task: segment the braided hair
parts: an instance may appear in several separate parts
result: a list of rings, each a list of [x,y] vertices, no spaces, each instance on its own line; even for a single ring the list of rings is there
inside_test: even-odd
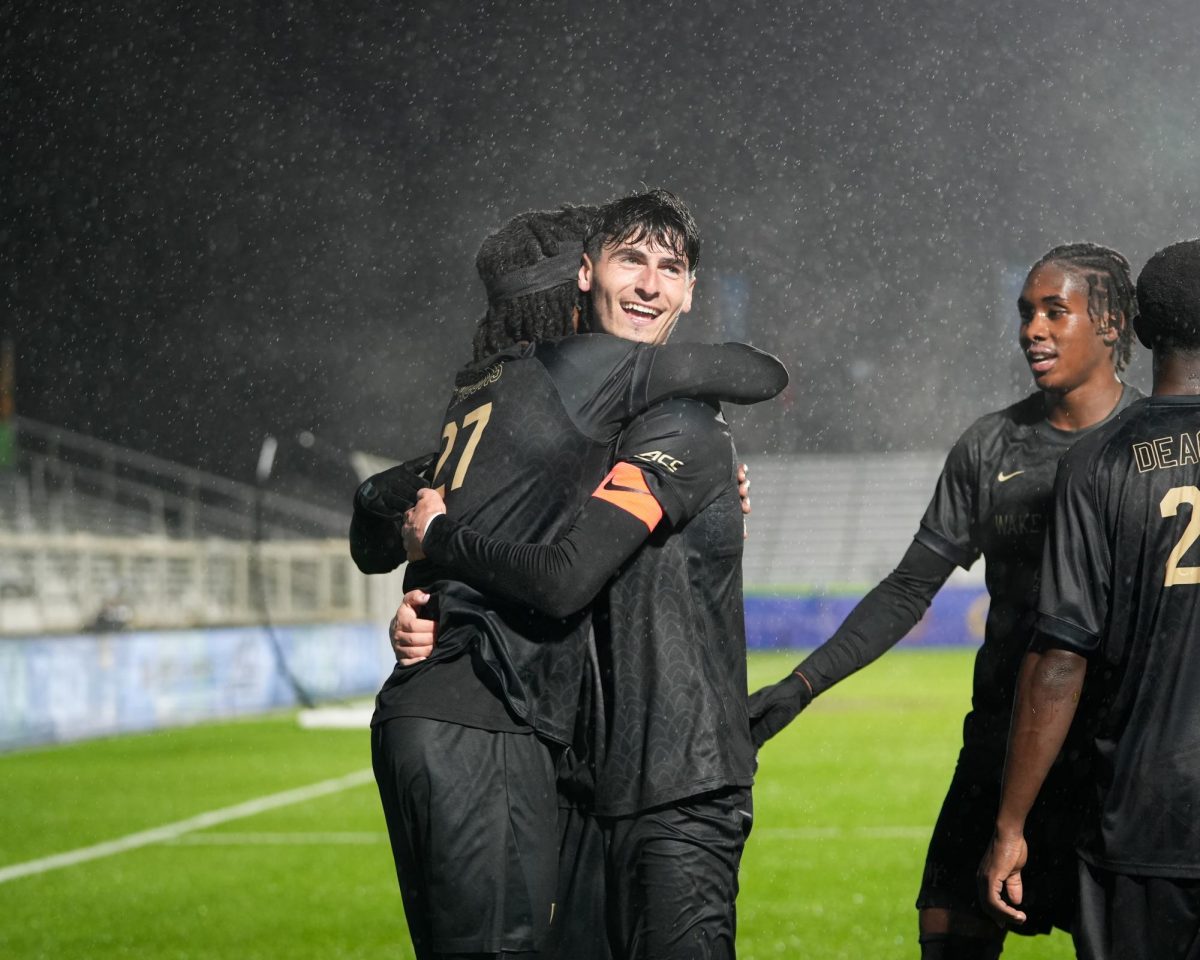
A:
[[[575,275],[553,286],[524,294],[506,296],[495,291],[504,277],[554,257],[583,251],[583,242],[596,211],[595,207],[565,205],[558,210],[532,211],[516,216],[484,240],[476,257],[476,269],[489,293],[488,311],[479,322],[473,341],[474,359],[478,361],[516,343],[553,339],[590,329],[590,299],[580,293]]]
[[[1129,261],[1116,250],[1088,242],[1077,242],[1054,247],[1035,263],[1030,273],[1049,263],[1054,263],[1072,270],[1084,278],[1088,286],[1088,315],[1101,334],[1112,325],[1116,325],[1118,336],[1113,347],[1113,359],[1115,368],[1118,373],[1125,369],[1131,357],[1134,336],[1133,321],[1139,311]]]

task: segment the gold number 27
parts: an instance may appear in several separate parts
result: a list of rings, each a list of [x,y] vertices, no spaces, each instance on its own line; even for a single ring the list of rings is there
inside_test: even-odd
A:
[[[473,427],[462,454],[459,459],[450,484],[449,490],[458,489],[465,480],[467,472],[478,445],[491,416],[493,403],[489,402],[472,410],[463,417],[462,428]],[[455,445],[460,426],[454,421],[450,421],[445,424],[442,435],[446,443],[435,466],[434,479],[439,476]],[[444,482],[435,489],[443,496],[447,490]]]
[[[1174,517],[1180,504],[1187,503],[1191,506],[1190,519],[1181,536],[1167,559],[1164,587],[1186,584],[1200,584],[1200,567],[1193,566],[1187,567],[1178,564],[1186,552],[1200,537],[1200,487],[1192,485],[1173,488],[1167,491],[1160,503],[1160,511],[1163,518]]]

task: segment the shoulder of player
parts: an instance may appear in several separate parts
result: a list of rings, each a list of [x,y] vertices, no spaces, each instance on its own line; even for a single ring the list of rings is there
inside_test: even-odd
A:
[[[963,431],[952,447],[947,459],[947,464],[954,464],[956,469],[964,469],[971,465],[979,466],[982,461],[989,459],[989,451],[994,452],[997,443],[1003,445],[1005,436],[1021,425],[1034,422],[1031,418],[1033,414],[1032,401],[1038,401],[1037,411],[1041,414],[1040,394],[1036,394],[1006,408],[982,415]]]
[[[1138,425],[1148,409],[1147,398],[1142,397],[1119,411],[1110,419],[1089,432],[1074,443],[1064,455],[1060,463],[1060,471],[1073,478],[1090,484],[1101,474],[1100,465],[1111,457],[1127,453],[1126,446],[1131,434],[1137,432]]]
[[[960,436],[956,442],[957,446],[969,446],[987,442],[997,435],[1015,426],[1031,425],[1044,418],[1044,410],[1040,393],[1034,393],[1007,407],[984,414],[975,420]]]
[[[526,343],[517,343],[484,358],[466,363],[455,372],[455,389],[475,383],[505,363],[515,360],[526,359],[533,355],[534,344]]]
[[[697,438],[729,436],[729,427],[718,404],[708,401],[690,398],[674,398],[659,403],[649,408],[633,420],[630,426],[631,431],[640,426],[651,426],[658,431],[669,430]]]
[[[533,345],[532,354],[544,363],[557,361],[592,365],[606,362],[615,362],[623,359],[636,350],[639,344],[606,333],[586,333],[567,336],[556,340],[541,341]]]
[[[621,436],[617,457],[634,462],[670,462],[675,465],[670,473],[680,476],[718,476],[728,472],[732,456],[732,437],[718,407],[701,401],[679,398],[657,404],[632,421]]]

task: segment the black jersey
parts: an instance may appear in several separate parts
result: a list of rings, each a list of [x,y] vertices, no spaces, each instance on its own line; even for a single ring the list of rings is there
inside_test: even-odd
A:
[[[596,813],[611,816],[626,815],[724,787],[749,785],[753,781],[754,752],[749,735],[746,698],[746,657],[741,570],[743,523],[735,476],[735,456],[729,430],[718,409],[697,401],[676,400],[662,405],[637,419],[622,437],[618,457],[639,467],[666,516],[594,606],[596,635],[607,700],[607,741],[597,778]]]
[[[1142,400],[1072,449],[1064,459],[1056,481],[1054,521],[1046,543],[1037,627],[1042,642],[1090,656],[1085,688],[1099,688],[1104,707],[1094,739],[1101,815],[1084,842],[1083,854],[1097,866],[1120,873],[1200,878],[1200,445],[1200,397],[1156,396]]]
[[[951,449],[915,540],[954,563],[968,569],[982,553],[986,563],[985,580],[990,599],[983,643],[977,654],[974,669],[972,707],[964,722],[964,744],[1004,754],[1020,662],[1032,638],[1044,535],[1050,513],[1055,472],[1062,454],[1096,427],[1070,432],[1054,429],[1045,419],[1043,396],[1038,392],[1007,408],[979,418]],[[1142,395],[1126,385],[1113,415]]]
[[[448,407],[432,483],[443,493],[449,515],[488,535],[545,544],[560,537],[609,465],[619,432],[632,416],[665,397],[698,392],[753,400],[772,395],[778,361],[747,346],[685,344],[654,348],[605,335],[586,335],[514,349],[460,372]],[[529,731],[567,743],[572,731],[585,652],[586,612],[563,618],[549,617],[521,604],[487,599],[447,570],[429,561],[411,564],[405,574],[405,590],[419,587],[434,593],[439,643],[430,658],[410,667],[397,666],[378,696],[374,723],[396,716],[420,716],[498,730]]]

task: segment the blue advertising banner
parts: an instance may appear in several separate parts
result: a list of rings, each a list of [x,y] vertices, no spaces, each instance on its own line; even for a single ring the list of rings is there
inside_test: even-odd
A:
[[[31,744],[64,741],[172,726],[296,705],[294,689],[279,670],[269,634],[260,627],[185,631],[120,633],[0,640],[0,750]],[[277,627],[274,632],[286,663],[303,687],[317,700],[374,694],[394,667],[394,656],[383,632],[376,624],[353,624]]]
[[[295,693],[278,666],[270,635],[260,627],[185,631],[118,633],[0,640],[0,750],[173,726],[297,705]],[[382,630],[372,623],[277,627],[274,632],[287,666],[307,691],[318,700],[373,694],[392,670],[395,658]],[[832,634],[859,599],[857,595],[816,596],[748,596],[745,607],[748,646],[753,650],[812,648]],[[982,588],[943,588],[926,615],[902,643],[902,647],[977,646],[982,639],[988,597]]]
[[[861,598],[857,595],[747,596],[745,602],[747,642],[751,650],[811,648],[819,645],[831,636]],[[901,643],[900,648],[944,646],[978,646],[982,641],[988,603],[986,589],[979,587],[945,587],[938,593],[926,614]]]

